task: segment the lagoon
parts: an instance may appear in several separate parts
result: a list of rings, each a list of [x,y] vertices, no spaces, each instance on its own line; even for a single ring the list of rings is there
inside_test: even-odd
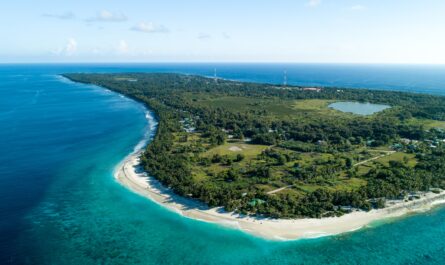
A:
[[[391,107],[389,105],[375,104],[370,103],[350,102],[336,102],[331,104],[330,103],[329,108],[330,108],[343,112],[351,113],[359,115],[363,115],[365,116],[374,114],[389,108]]]

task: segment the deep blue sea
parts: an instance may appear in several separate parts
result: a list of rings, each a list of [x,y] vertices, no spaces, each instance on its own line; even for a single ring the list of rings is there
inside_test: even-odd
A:
[[[60,77],[61,72],[176,72],[212,76],[216,67],[218,77],[247,81],[275,83],[283,83],[283,71],[287,70],[288,80],[290,84],[386,89],[445,95],[445,66],[438,66],[279,64],[112,64],[9,65],[0,65],[0,179],[0,264],[127,264],[392,264],[445,264],[445,210],[440,208],[398,220],[386,221],[358,231],[337,236],[286,242],[274,242],[261,239],[233,230],[184,218],[126,190],[115,181],[112,174],[115,167],[143,138],[150,125],[146,118],[146,110],[138,103],[114,93],[95,86],[72,83]]]

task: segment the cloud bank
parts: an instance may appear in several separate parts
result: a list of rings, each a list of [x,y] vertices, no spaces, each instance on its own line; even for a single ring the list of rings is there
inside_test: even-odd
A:
[[[206,33],[201,33],[199,34],[198,35],[198,39],[203,40],[210,39],[211,37],[212,36]]]
[[[158,25],[152,22],[140,22],[140,23],[130,28],[130,30],[135,31],[147,33],[165,33],[169,32],[168,28],[162,25]]]
[[[321,4],[321,0],[309,0],[309,2],[307,4],[308,6],[313,7],[319,6]]]
[[[92,22],[123,22],[128,20],[128,18],[122,13],[113,13],[107,10],[102,10],[96,14],[96,16],[90,18],[85,21]]]
[[[65,12],[67,13],[59,14],[51,14],[47,13],[42,15],[43,17],[59,19],[64,20],[68,20],[76,18],[73,12]]]
[[[358,11],[365,10],[366,8],[365,6],[361,5],[355,5],[350,8],[350,9],[354,11]]]

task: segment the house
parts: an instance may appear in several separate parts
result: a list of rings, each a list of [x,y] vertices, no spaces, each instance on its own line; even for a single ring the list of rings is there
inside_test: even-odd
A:
[[[397,150],[403,149],[403,145],[399,143],[394,144],[392,145],[392,149]]]
[[[400,138],[401,143],[406,144],[406,145],[411,143],[411,140],[406,138],[402,138],[401,140]]]
[[[340,209],[341,210],[348,213],[352,212],[354,208],[351,206],[341,206],[339,207]]]
[[[321,90],[321,88],[309,87],[305,88],[302,89],[305,91],[309,91],[320,92]]]
[[[326,145],[327,143],[327,142],[322,140],[318,140],[317,143],[317,145]]]

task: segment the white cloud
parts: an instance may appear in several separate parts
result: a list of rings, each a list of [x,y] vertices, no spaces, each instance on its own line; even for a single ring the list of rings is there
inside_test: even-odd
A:
[[[78,49],[78,45],[77,41],[73,38],[69,38],[65,46],[51,52],[53,53],[53,54],[61,56],[61,55],[70,56],[71,56],[76,53],[77,49]]]
[[[127,21],[127,17],[122,13],[113,13],[107,10],[103,10],[99,12],[93,17],[86,20],[89,22],[122,22]]]
[[[118,45],[117,48],[118,53],[125,54],[123,53],[128,53],[129,49],[128,43],[124,40],[120,40]]]
[[[94,55],[98,55],[102,53],[102,50],[100,48],[96,47],[92,49],[91,48],[91,53]]]
[[[206,33],[199,33],[198,38],[198,39],[203,40],[210,39],[211,37],[212,36]]]
[[[320,5],[321,4],[321,0],[309,0],[309,2],[307,4],[308,6],[315,7]]]
[[[74,13],[70,11],[62,14],[51,14],[47,13],[42,15],[44,17],[50,18],[54,18],[64,20],[74,19],[75,17]]]
[[[66,55],[70,56],[74,54],[77,51],[78,45],[77,41],[73,38],[69,38],[65,48],[65,51]]]
[[[232,37],[230,35],[225,32],[223,32],[222,35],[224,39],[229,39]]]
[[[365,10],[366,8],[365,6],[361,5],[355,5],[353,6],[349,9],[356,11]]]
[[[149,23],[143,22],[141,22],[129,29],[136,31],[148,33],[167,33],[169,30],[165,26],[161,25],[154,24],[153,22],[147,22]]]

